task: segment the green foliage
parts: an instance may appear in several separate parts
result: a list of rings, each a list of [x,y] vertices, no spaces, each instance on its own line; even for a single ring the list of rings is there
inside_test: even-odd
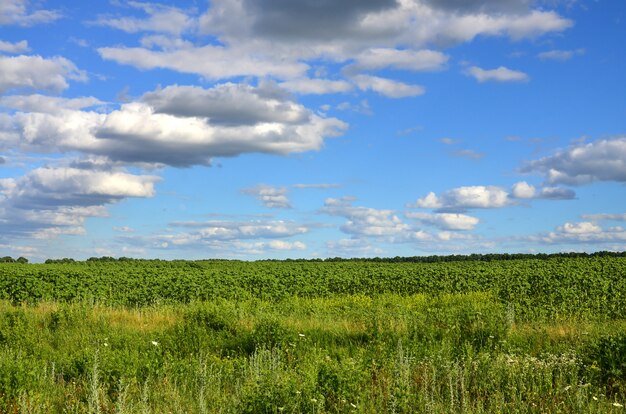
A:
[[[504,305],[513,310],[516,320],[547,320],[572,318],[587,319],[613,319],[626,317],[626,257],[599,254],[594,256],[555,257],[499,260],[469,259],[428,263],[411,262],[343,261],[268,261],[250,262],[228,261],[152,261],[125,259],[97,258],[84,262],[57,261],[42,265],[17,266],[0,262],[0,299],[7,299],[15,303],[36,303],[42,301],[74,302],[87,300],[107,305],[142,306],[165,303],[175,304],[218,299],[250,299],[277,300],[293,297],[327,297],[359,294],[373,297],[390,293],[408,296],[419,294],[432,295],[483,292],[490,292]]]
[[[595,382],[607,385],[609,393],[612,393],[626,390],[626,332],[620,332],[601,336],[596,340],[588,345],[585,354],[585,361],[588,368],[587,371]]]

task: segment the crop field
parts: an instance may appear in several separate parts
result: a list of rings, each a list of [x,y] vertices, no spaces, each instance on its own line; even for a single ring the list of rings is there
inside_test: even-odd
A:
[[[616,254],[582,257],[471,258],[424,261],[204,261],[92,260],[84,262],[55,261],[45,264],[0,263],[0,413],[626,413],[626,258]]]

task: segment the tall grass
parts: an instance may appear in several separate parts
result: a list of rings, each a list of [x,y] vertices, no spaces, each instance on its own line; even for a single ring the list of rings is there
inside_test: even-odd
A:
[[[279,302],[219,300],[176,306],[159,305],[138,309],[113,308],[83,304],[42,303],[35,306],[16,306],[0,301],[0,413],[404,413],[589,412],[594,413],[621,412],[626,396],[624,373],[618,369],[626,364],[626,321],[563,321],[556,323],[515,323],[510,308],[486,293],[435,296],[409,296],[385,295],[374,298],[360,295],[310,299],[293,297]]]

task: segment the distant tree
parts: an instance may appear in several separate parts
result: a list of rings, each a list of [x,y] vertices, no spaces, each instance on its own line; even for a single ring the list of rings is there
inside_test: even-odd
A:
[[[26,264],[28,263],[28,259],[24,257],[21,256],[15,261],[22,264]]]

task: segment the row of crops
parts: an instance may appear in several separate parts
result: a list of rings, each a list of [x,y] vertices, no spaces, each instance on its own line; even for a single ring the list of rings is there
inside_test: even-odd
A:
[[[403,263],[356,261],[321,262],[285,261],[242,262],[238,261],[99,261],[41,264],[0,263],[0,300],[8,300],[13,303],[62,302],[91,302],[106,305],[135,307],[144,305],[185,303],[218,299],[243,300],[255,298],[263,300],[280,300],[296,296],[308,298],[358,294],[372,296],[387,294],[413,295],[461,294],[475,292],[488,292],[513,311],[517,320],[537,320],[557,318],[612,319],[626,318],[626,257],[556,257],[545,259],[532,259],[484,261],[455,261],[435,263]]]

